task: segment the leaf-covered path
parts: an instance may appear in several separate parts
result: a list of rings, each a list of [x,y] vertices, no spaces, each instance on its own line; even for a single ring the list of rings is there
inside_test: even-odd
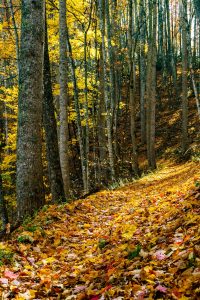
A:
[[[116,299],[200,299],[200,245],[199,241],[200,227],[199,190],[200,178],[199,165],[191,163],[180,165],[171,165],[115,191],[102,191],[83,200],[60,206],[52,206],[44,208],[33,221],[26,224],[13,234],[11,240],[0,243],[0,258],[1,262],[0,273],[0,289],[3,299],[75,299],[79,300]]]

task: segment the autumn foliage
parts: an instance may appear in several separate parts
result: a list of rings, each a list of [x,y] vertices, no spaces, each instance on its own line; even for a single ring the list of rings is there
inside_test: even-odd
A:
[[[103,191],[93,195],[84,200],[79,200],[65,205],[44,207],[33,220],[28,220],[12,235],[10,240],[0,243],[1,276],[0,281],[2,299],[88,299],[92,300],[107,299],[199,299],[200,268],[199,225],[200,175],[198,165],[191,163],[177,165],[167,164],[158,171],[114,191]]]

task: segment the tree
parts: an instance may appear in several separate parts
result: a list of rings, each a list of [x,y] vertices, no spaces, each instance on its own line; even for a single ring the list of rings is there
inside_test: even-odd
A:
[[[107,77],[107,53],[106,49],[105,32],[105,9],[103,0],[99,0],[99,9],[100,27],[102,43],[101,42],[102,49],[103,67],[104,87],[104,97],[106,112],[107,135],[108,154],[110,167],[111,177],[113,179],[115,178],[114,157],[113,153],[112,134],[111,112],[111,105],[109,97]]]
[[[145,77],[146,73],[145,50],[145,13],[144,0],[141,0],[140,3],[140,23],[141,21],[140,30],[140,59],[139,63],[140,67],[140,106],[141,126],[141,142],[144,144],[146,140],[146,122],[145,99]]]
[[[24,0],[22,3],[21,30],[20,58],[19,67],[19,87],[18,126],[17,149],[17,181],[16,185],[17,193],[18,217],[20,219],[31,214],[36,210],[40,208],[44,203],[43,171],[42,162],[42,137],[41,133],[42,125],[42,108],[43,86],[43,58],[44,36],[44,1],[34,1]]]
[[[0,210],[2,225],[3,230],[5,230],[8,223],[8,215],[6,207],[6,203],[5,203],[3,186],[2,173],[1,167],[2,161],[2,152],[4,144],[3,123],[3,106],[1,101],[0,104]]]
[[[188,57],[187,36],[187,1],[185,0],[181,0],[181,28],[182,48],[182,136],[181,140],[182,144],[182,149],[183,153],[187,151],[188,145],[188,85],[187,81],[188,71]]]
[[[43,124],[45,131],[46,151],[47,155],[48,169],[50,185],[51,190],[52,200],[54,202],[65,201],[65,196],[63,184],[62,174],[60,164],[57,131],[57,126],[55,117],[52,88],[51,79],[51,75],[49,55],[48,46],[48,40],[46,18],[45,20],[45,33],[44,56],[44,72],[43,76],[44,80],[44,86],[43,109]]]
[[[150,0],[149,5],[149,36],[148,47],[147,70],[146,87],[147,109],[147,119],[146,123],[147,127],[147,155],[149,167],[151,169],[156,169],[155,146],[155,118],[156,96],[156,62],[157,58],[156,47],[157,23],[157,0]]]
[[[59,37],[60,57],[59,66],[60,80],[59,78],[60,86],[60,99],[59,97],[60,103],[60,161],[62,173],[65,194],[66,198],[69,197],[70,189],[69,167],[68,148],[68,135],[69,137],[68,128],[68,108],[67,110],[68,105],[67,84],[67,38],[66,15],[66,0],[59,0]]]
[[[132,0],[129,0],[129,32],[128,36],[129,56],[129,69],[130,77],[129,90],[130,104],[131,124],[131,137],[132,141],[133,157],[133,170],[135,175],[138,175],[139,173],[138,156],[137,151],[136,130],[136,103],[135,98],[136,98],[135,94],[136,94],[135,73],[135,52],[136,42],[134,38],[133,25],[133,5]]]

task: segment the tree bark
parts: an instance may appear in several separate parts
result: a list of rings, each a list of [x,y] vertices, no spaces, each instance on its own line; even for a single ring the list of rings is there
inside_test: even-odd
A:
[[[2,160],[2,155],[4,144],[4,136],[3,132],[4,132],[3,126],[4,128],[3,115],[3,106],[1,101],[0,103],[0,210],[2,225],[2,229],[5,230],[7,225],[9,221],[8,220],[8,215],[5,201],[4,197],[4,193],[2,177],[2,172],[1,168]]]
[[[107,55],[105,41],[105,13],[104,9],[103,0],[100,0],[99,3],[100,26],[100,27],[102,42],[102,49],[103,67],[104,87],[104,96],[106,112],[107,133],[108,149],[109,163],[110,165],[111,177],[113,181],[115,177],[114,158],[113,152],[112,135],[112,130],[111,115],[111,111],[109,97],[108,89],[107,76]]]
[[[131,128],[132,150],[132,164],[134,173],[136,176],[139,175],[139,171],[138,158],[137,150],[136,131],[136,99],[135,94],[136,90],[135,77],[135,56],[134,49],[136,45],[136,41],[134,40],[133,23],[133,5],[132,0],[129,0],[129,25],[128,40],[128,44],[129,50],[128,48],[129,54],[129,79],[129,95],[130,101],[129,105],[130,105]]]
[[[186,0],[182,0],[181,13],[181,28],[182,48],[182,133],[181,144],[183,153],[187,151],[188,147],[188,96],[187,98],[188,88],[187,78],[188,68],[188,57],[187,36],[187,4]]]
[[[68,28],[67,30],[67,43],[68,47],[70,64],[71,64],[72,78],[74,89],[74,104],[76,113],[76,117],[77,133],[79,146],[80,152],[81,168],[82,174],[82,178],[83,184],[84,194],[87,194],[88,192],[87,178],[86,169],[86,159],[84,149],[83,137],[83,133],[81,125],[81,117],[79,103],[79,93],[77,84],[76,71],[76,66],[74,61],[73,56],[71,45],[68,32]]]
[[[51,77],[50,64],[48,47],[48,43],[47,24],[45,19],[45,34],[44,57],[44,86],[43,109],[43,124],[45,131],[46,150],[48,166],[49,179],[52,199],[53,203],[65,200],[65,196],[61,169],[59,155],[58,141],[57,130],[57,126],[55,116],[55,110],[53,100]]]
[[[141,0],[140,5],[140,20],[141,24],[140,35],[140,62],[139,60],[140,66],[140,104],[141,132],[141,142],[144,144],[146,140],[146,118],[145,99],[145,85],[146,87],[145,78],[146,74],[145,49],[145,13],[144,0]]]
[[[31,214],[36,210],[40,208],[44,203],[43,171],[42,162],[42,137],[41,133],[42,125],[42,109],[43,87],[43,57],[44,35],[44,1],[34,1],[24,0],[22,3],[22,15],[21,38],[19,78],[19,95],[18,118],[17,160],[17,194],[18,216],[19,219]]]
[[[70,184],[69,169],[68,138],[69,134],[68,129],[68,106],[67,83],[67,38],[66,15],[66,0],[59,0],[59,37],[60,57],[59,66],[60,80],[59,78],[60,86],[60,99],[59,97],[60,103],[60,161],[62,173],[64,188],[65,193],[65,197],[68,198],[70,193]]]
[[[147,152],[148,164],[150,169],[156,169],[155,144],[155,118],[156,96],[156,60],[157,56],[156,49],[156,44],[157,22],[157,4],[155,0],[150,3],[149,12],[150,10],[149,21],[149,26],[150,30],[149,35],[148,56],[147,63],[147,72],[146,87],[147,109]]]

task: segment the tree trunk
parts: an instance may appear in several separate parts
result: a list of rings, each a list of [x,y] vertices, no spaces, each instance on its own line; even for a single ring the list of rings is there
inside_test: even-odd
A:
[[[182,45],[182,137],[181,141],[182,151],[185,152],[188,148],[188,99],[187,95],[188,91],[187,77],[188,69],[188,57],[187,36],[187,4],[186,0],[182,0],[181,21],[182,31],[181,29]]]
[[[57,130],[57,126],[55,116],[55,110],[53,100],[52,86],[51,79],[50,62],[49,57],[48,44],[47,25],[45,20],[45,33],[44,56],[44,72],[43,76],[44,80],[44,86],[43,109],[43,124],[45,131],[46,151],[47,155],[48,169],[51,192],[52,198],[53,203],[65,200],[65,196],[63,184],[62,174],[60,164],[58,143]]]
[[[157,20],[157,5],[156,0],[154,0],[153,3],[150,3],[149,12],[150,10],[149,21],[149,43],[148,50],[147,69],[146,92],[147,102],[147,150],[148,164],[150,169],[156,169],[155,146],[155,117],[156,95],[156,42]]]
[[[69,134],[68,129],[68,106],[67,83],[67,38],[66,15],[66,0],[59,0],[59,37],[60,57],[59,66],[60,80],[59,78],[60,86],[60,99],[59,97],[60,104],[60,162],[65,193],[65,197],[68,198],[70,193],[70,176],[69,169],[68,138]]]
[[[17,65],[18,75],[19,77],[19,36],[16,23],[15,18],[13,7],[13,3],[12,0],[8,0],[9,2],[9,6],[11,14],[13,27],[14,29],[15,39],[16,55]]]
[[[114,161],[113,149],[112,138],[112,132],[111,113],[111,109],[110,105],[108,89],[107,76],[107,55],[105,41],[105,13],[104,11],[103,0],[100,0],[99,3],[100,23],[100,27],[102,42],[102,47],[103,67],[104,89],[104,94],[106,113],[107,132],[108,146],[108,152],[109,160],[111,175],[112,180],[114,180],[115,176]]]
[[[91,23],[92,7],[92,0],[91,0],[90,9],[89,21],[86,27],[85,23],[84,26],[84,82],[85,86],[84,91],[84,106],[86,122],[85,131],[85,166],[86,182],[85,193],[87,194],[89,191],[89,166],[89,118],[88,99],[88,74],[87,55],[87,37],[88,31],[90,27]]]
[[[4,230],[6,229],[6,225],[7,225],[9,221],[8,220],[8,215],[6,207],[6,203],[5,203],[3,186],[2,177],[2,172],[1,168],[2,160],[2,152],[4,144],[4,137],[3,130],[4,132],[3,126],[4,128],[3,116],[3,106],[1,101],[0,104],[0,212],[1,216],[2,228]]]
[[[145,100],[145,85],[146,85],[145,81],[146,71],[145,73],[146,68],[145,55],[145,21],[144,0],[141,0],[140,5],[140,20],[141,24],[140,35],[140,104],[141,132],[141,142],[144,144],[146,140],[146,119]]]
[[[77,84],[76,73],[76,68],[75,63],[73,57],[71,45],[69,37],[68,30],[67,31],[67,42],[69,54],[70,64],[71,64],[72,78],[74,89],[74,104],[76,113],[76,117],[77,133],[79,146],[80,152],[81,168],[82,174],[82,178],[83,184],[84,194],[87,194],[88,192],[87,178],[86,169],[86,161],[84,149],[83,137],[83,133],[81,125],[81,117],[79,103],[79,93]]]
[[[131,130],[132,148],[133,152],[132,153],[132,163],[134,174],[137,176],[139,173],[138,158],[137,150],[136,131],[136,101],[135,94],[136,90],[135,81],[135,52],[134,54],[135,43],[136,43],[133,36],[133,9],[132,0],[129,0],[129,30],[128,34],[129,60],[129,71],[130,75],[129,84],[130,112],[131,118]]]
[[[98,77],[99,83],[99,87],[98,94],[99,92],[98,105],[98,111],[97,120],[98,128],[97,126],[98,137],[99,157],[99,164],[100,162],[99,169],[100,174],[99,179],[99,183],[105,177],[106,155],[106,146],[107,144],[105,132],[106,128],[106,121],[105,114],[106,114],[105,110],[104,91],[104,86],[105,84],[103,74],[103,62],[102,49],[102,45],[100,45],[99,54],[99,73]]]
[[[18,216],[19,219],[31,214],[36,210],[40,208],[44,203],[43,171],[42,162],[42,137],[41,133],[42,123],[42,109],[43,87],[43,56],[44,34],[44,1],[34,1],[24,0],[22,3],[22,16],[21,39],[19,78],[19,95],[18,118],[17,162],[17,194]]]

